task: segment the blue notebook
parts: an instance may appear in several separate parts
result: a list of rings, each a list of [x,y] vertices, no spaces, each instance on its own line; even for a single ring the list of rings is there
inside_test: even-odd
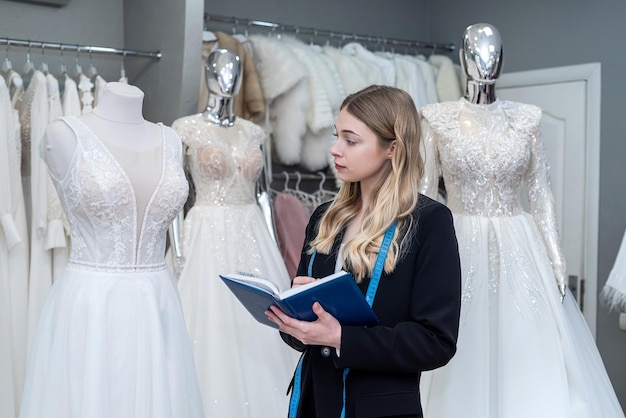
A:
[[[314,321],[317,317],[312,310],[312,306],[315,301],[319,302],[323,308],[335,317],[342,325],[357,326],[363,326],[372,325],[378,322],[378,318],[366,300],[350,273],[343,271],[336,273],[307,284],[289,289],[282,292],[271,282],[265,279],[244,274],[236,274],[220,275],[220,277],[236,297],[258,322],[276,328],[276,324],[269,320],[264,312],[272,305],[276,305],[285,313],[294,318],[307,321]]]

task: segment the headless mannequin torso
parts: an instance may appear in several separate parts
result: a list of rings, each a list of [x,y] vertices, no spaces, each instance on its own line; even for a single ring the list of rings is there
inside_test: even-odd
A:
[[[148,203],[161,178],[164,139],[163,128],[144,119],[142,113],[143,93],[139,88],[122,83],[112,82],[106,86],[96,108],[78,118],[103,144],[118,163],[127,176],[134,189],[137,207],[138,233],[141,229],[141,221]],[[59,179],[64,178],[69,168],[77,143],[74,131],[62,119],[57,119],[49,125],[43,140],[41,154],[46,163],[51,174]]]

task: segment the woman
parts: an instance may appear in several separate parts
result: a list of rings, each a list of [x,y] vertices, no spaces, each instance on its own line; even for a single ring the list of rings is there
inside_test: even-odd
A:
[[[309,222],[297,276],[292,286],[299,286],[342,269],[351,272],[379,318],[379,323],[371,327],[343,326],[317,303],[312,306],[319,319],[310,323],[289,318],[274,305],[266,314],[278,325],[286,342],[303,353],[294,377],[289,417],[382,417],[389,416],[422,417],[418,390],[420,372],[445,365],[455,353],[460,305],[460,267],[457,244],[451,214],[446,207],[417,193],[423,167],[419,151],[419,122],[415,105],[407,93],[397,88],[382,86],[371,86],[346,97],[335,124],[337,140],[331,150],[339,178],[343,183],[335,200],[317,207]]]

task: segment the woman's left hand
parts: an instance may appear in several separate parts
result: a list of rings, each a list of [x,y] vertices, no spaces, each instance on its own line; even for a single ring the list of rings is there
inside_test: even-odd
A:
[[[317,302],[312,305],[313,311],[318,317],[315,321],[301,321],[290,317],[284,313],[276,306],[272,306],[265,312],[269,319],[278,325],[280,330],[292,336],[307,345],[317,345],[333,347],[339,349],[341,344],[341,324]]]

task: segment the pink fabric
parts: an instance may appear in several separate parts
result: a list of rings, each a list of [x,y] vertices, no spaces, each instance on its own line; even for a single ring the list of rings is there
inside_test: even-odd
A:
[[[286,265],[290,278],[295,277],[300,259],[301,251],[305,236],[305,231],[310,215],[302,202],[296,197],[290,194],[282,192],[277,194],[274,200],[274,209],[275,225],[279,243],[280,250]]]

